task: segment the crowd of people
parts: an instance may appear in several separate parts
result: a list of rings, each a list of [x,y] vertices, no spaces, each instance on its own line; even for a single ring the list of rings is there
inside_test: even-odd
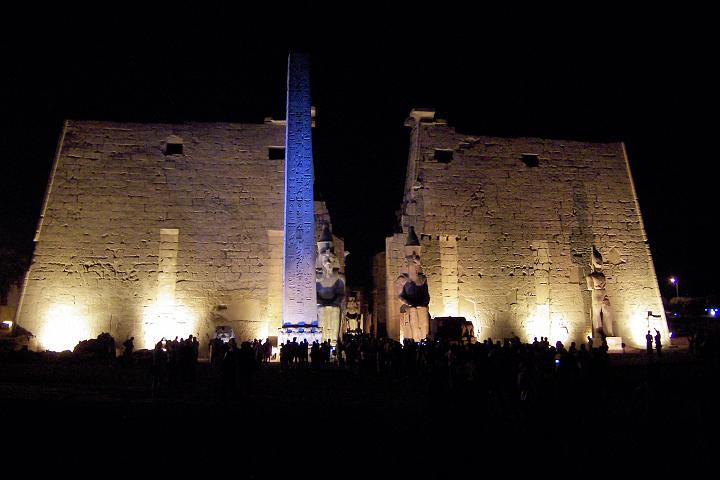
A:
[[[294,368],[303,368],[309,365],[316,368],[330,364],[333,359],[331,355],[332,349],[330,342],[324,341],[321,343],[315,340],[310,346],[306,339],[299,342],[295,339],[280,344],[280,364],[281,370],[285,371]]]
[[[524,343],[517,337],[501,340],[486,339],[481,342],[461,343],[428,341],[416,342],[405,340],[403,344],[389,339],[377,339],[366,336],[352,336],[338,343],[337,348],[338,365],[361,373],[390,375],[396,377],[424,377],[437,387],[457,388],[481,384],[490,389],[499,389],[505,386],[515,386],[523,399],[531,398],[538,383],[551,377],[566,380],[580,380],[597,375],[607,365],[608,349],[605,343],[597,348],[589,348],[585,343],[578,346],[573,342],[567,347],[560,342],[551,345],[547,338],[536,339],[531,343]]]
[[[362,376],[383,376],[396,379],[414,379],[426,382],[430,392],[475,389],[525,401],[532,400],[547,384],[577,385],[587,381],[601,382],[608,363],[608,348],[606,343],[594,348],[589,345],[572,343],[567,347],[560,342],[551,345],[547,338],[536,339],[531,343],[522,343],[518,337],[501,340],[487,339],[481,342],[415,341],[406,340],[402,343],[386,338],[377,338],[362,334],[346,336],[333,347],[327,342],[289,341],[280,345],[280,368],[284,373],[307,368],[324,368],[330,364]]]
[[[226,342],[221,338],[213,338],[209,344],[209,357],[212,365],[217,366],[221,364],[228,351],[232,348],[237,349],[237,342],[235,338],[230,339]],[[258,339],[254,339],[249,345],[253,352],[253,355],[257,363],[266,363],[270,361],[273,355],[273,348],[269,338],[264,342]]]
[[[257,339],[250,342],[242,342],[239,348],[234,337],[227,342],[216,339],[211,342],[211,365],[220,368],[221,387],[220,394],[222,399],[226,400],[238,393],[243,394],[250,390],[253,373],[264,363],[269,362],[272,355],[272,346],[268,338],[264,343]]]
[[[162,339],[155,344],[152,355],[152,383],[153,395],[157,394],[167,387],[174,387],[181,382],[190,383],[195,382],[199,353],[199,343],[196,337],[189,334],[188,338],[180,338],[176,337],[172,340]],[[133,345],[132,340],[124,342],[123,358],[130,359],[132,355]]]
[[[281,373],[286,373],[301,369],[319,369],[331,366],[361,375],[419,379],[426,382],[431,390],[477,388],[513,396],[521,400],[532,400],[547,383],[562,384],[602,383],[609,357],[607,344],[593,345],[591,338],[579,345],[574,342],[567,346],[560,342],[552,344],[544,337],[525,344],[517,337],[500,340],[488,338],[484,340],[455,342],[426,340],[421,342],[407,340],[403,342],[356,333],[345,336],[334,345],[326,341],[309,343],[305,340],[294,339],[283,343],[275,350],[270,339],[242,342],[239,346],[233,337],[228,341],[218,338],[209,341],[210,374],[217,379],[220,394],[224,399],[251,389],[253,375],[278,354]],[[110,334],[104,333],[97,338],[80,342],[72,353],[79,358],[94,358],[123,366],[151,364],[153,394],[158,395],[174,387],[195,383],[201,347],[198,339],[191,335],[187,338],[160,339],[151,351],[135,351],[133,336],[122,342],[122,354],[116,359],[116,343]],[[712,336],[700,331],[689,336],[688,353],[699,356],[713,349]],[[647,352],[660,356],[663,348],[658,331],[654,336],[647,332]]]

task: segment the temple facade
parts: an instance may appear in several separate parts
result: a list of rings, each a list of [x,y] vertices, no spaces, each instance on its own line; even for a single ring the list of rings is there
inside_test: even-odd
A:
[[[119,341],[134,335],[137,348],[148,347],[164,337],[196,335],[204,345],[217,326],[230,326],[239,341],[276,335],[282,319],[284,177],[286,122],[269,119],[264,124],[198,123],[172,124],[146,124],[67,120],[61,135],[35,239],[36,246],[16,317],[17,324],[35,334],[36,349],[69,350],[79,341],[108,331]],[[319,237],[322,224],[332,224],[325,203],[314,201],[315,239]],[[334,236],[334,245],[344,270],[343,240]]]
[[[410,129],[410,145],[400,222],[402,231],[386,239],[386,252],[376,257],[374,272],[376,291],[385,294],[384,302],[379,302],[389,337],[402,338],[400,303],[394,284],[404,267],[404,247],[410,226],[415,228],[422,247],[422,264],[429,284],[431,316],[462,316],[473,322],[478,339],[518,336],[525,342],[543,336],[554,342],[584,341],[587,336],[594,336],[593,321],[605,322],[605,335],[621,338],[627,345],[644,346],[646,331],[657,329],[668,339],[667,321],[623,143],[590,143],[532,138],[504,138],[464,135],[452,129],[431,110],[415,109],[405,123]],[[593,263],[593,251],[602,255],[601,265]],[[591,277],[601,273],[602,282],[590,282]]]

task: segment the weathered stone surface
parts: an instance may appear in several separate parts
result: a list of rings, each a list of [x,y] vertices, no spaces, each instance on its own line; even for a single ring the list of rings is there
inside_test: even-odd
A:
[[[623,145],[619,143],[590,143],[529,138],[467,137],[442,122],[409,118],[412,131],[402,214],[403,229],[413,226],[421,238],[431,297],[430,310],[433,316],[457,315],[473,320],[477,338],[515,336],[530,340],[535,332],[547,332],[551,339],[582,341],[590,332],[590,300],[584,278],[590,267],[590,249],[593,244],[611,260],[606,264],[607,286],[619,332],[628,344],[643,345],[649,310],[661,317],[649,320],[667,339],[667,328],[657,282]],[[386,239],[386,281],[400,273],[403,233]],[[397,331],[398,306],[387,292],[387,323],[391,336]],[[523,154],[536,154],[538,167],[527,166]],[[452,159],[437,157],[434,150],[452,151]]]
[[[272,335],[280,325],[281,306],[284,160],[269,160],[268,146],[284,147],[285,127],[280,121],[260,124],[200,123],[174,124],[140,124],[68,120],[65,127],[36,240],[35,252],[19,315],[19,323],[39,337],[39,347],[43,348],[43,333],[51,322],[65,320],[70,316],[87,327],[88,339],[106,330],[122,340],[129,334],[142,339],[144,319],[155,313],[159,290],[174,298],[176,310],[166,315],[188,315],[203,344],[217,322],[238,322],[237,331],[241,339]],[[173,135],[183,140],[183,154],[165,155],[165,140]],[[315,202],[319,220],[329,222],[329,216],[323,203]],[[336,245],[342,253],[342,242],[336,239]]]
[[[284,258],[283,289],[283,325],[318,325],[315,290],[315,252],[313,200],[313,172],[309,70],[309,59],[307,55],[291,54],[288,61],[287,127],[286,140],[285,187]]]

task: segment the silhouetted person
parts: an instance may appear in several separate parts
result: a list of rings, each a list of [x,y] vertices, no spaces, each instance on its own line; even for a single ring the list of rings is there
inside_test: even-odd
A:
[[[106,338],[108,350],[109,359],[108,360],[110,364],[114,363],[116,359],[116,343],[114,337],[113,337],[108,333]]]
[[[653,337],[649,329],[648,331],[645,338],[646,338],[646,345],[647,353],[648,355],[652,355],[653,351]]]
[[[211,363],[214,367],[220,365],[228,348],[226,343],[220,338],[216,338],[211,341]]]
[[[654,338],[655,342],[655,347],[659,358],[661,355],[662,345],[661,340],[661,336],[660,332],[656,329],[655,328],[656,334]]]
[[[124,364],[129,365],[131,361],[132,353],[134,349],[134,336],[126,340],[123,344],[124,348],[122,358]]]
[[[692,355],[695,351],[695,336],[692,332],[688,337],[688,353]]]
[[[256,367],[256,356],[250,342],[242,342],[241,346],[237,353],[236,368],[237,366],[237,379],[242,393],[247,393],[251,388],[252,375]]]
[[[226,399],[228,395],[234,394],[237,378],[238,352],[236,342],[233,337],[228,344],[228,348],[222,360],[221,366],[222,384],[222,398]]]
[[[152,387],[153,397],[157,396],[161,389],[163,389],[166,379],[168,358],[165,346],[163,343],[167,343],[163,339],[156,344],[153,351],[153,380]]]
[[[269,362],[272,356],[272,345],[269,338],[268,337],[263,345],[264,353],[263,361],[266,363]]]

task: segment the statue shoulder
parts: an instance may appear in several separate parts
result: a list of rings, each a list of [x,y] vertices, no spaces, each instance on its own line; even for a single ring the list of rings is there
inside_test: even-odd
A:
[[[404,290],[406,284],[409,282],[409,278],[407,274],[401,274],[396,278],[395,283],[394,282],[396,294],[401,295]]]

